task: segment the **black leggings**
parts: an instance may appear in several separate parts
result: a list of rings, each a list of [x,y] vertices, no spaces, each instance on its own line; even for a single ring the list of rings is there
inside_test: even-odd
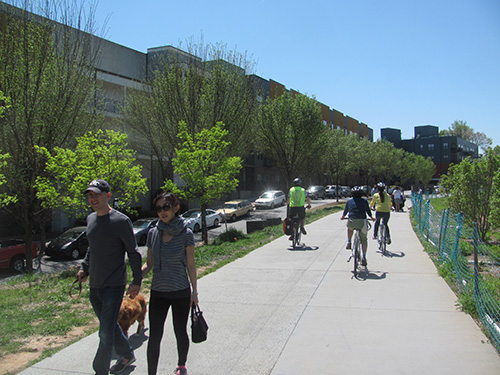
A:
[[[386,232],[387,238],[390,238],[390,233],[388,224],[390,216],[390,212],[378,212],[377,210],[376,215],[376,220],[374,230],[374,236],[376,237],[378,233],[378,231],[380,224],[380,220],[383,218],[385,222],[386,226]]]
[[[163,335],[165,322],[169,308],[172,306],[173,326],[177,343],[178,359],[178,366],[184,366],[186,362],[189,348],[189,339],[187,331],[187,324],[190,308],[190,297],[174,298],[163,298],[152,292],[149,305],[149,331],[150,335],[147,349],[148,375],[155,375],[157,371],[160,351],[160,346]]]

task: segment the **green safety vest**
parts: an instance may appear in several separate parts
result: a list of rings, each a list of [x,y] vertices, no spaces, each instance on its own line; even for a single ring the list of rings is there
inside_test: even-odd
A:
[[[290,201],[289,206],[292,207],[304,207],[305,203],[306,194],[305,193],[305,189],[299,186],[295,186],[290,189],[289,194]]]

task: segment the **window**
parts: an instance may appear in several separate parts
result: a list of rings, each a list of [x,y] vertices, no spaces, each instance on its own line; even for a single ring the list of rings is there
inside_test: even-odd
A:
[[[420,144],[420,150],[423,151],[424,147],[424,145],[422,144]]]
[[[434,150],[435,147],[433,143],[429,143],[431,144],[428,144],[428,150],[430,151]]]
[[[443,144],[443,148],[446,149],[450,146],[449,145],[448,142],[444,142]]]

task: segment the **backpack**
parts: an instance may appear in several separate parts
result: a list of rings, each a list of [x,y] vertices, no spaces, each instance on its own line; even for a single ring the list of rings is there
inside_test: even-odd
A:
[[[291,235],[292,233],[292,220],[288,217],[283,220],[283,230],[286,235]]]

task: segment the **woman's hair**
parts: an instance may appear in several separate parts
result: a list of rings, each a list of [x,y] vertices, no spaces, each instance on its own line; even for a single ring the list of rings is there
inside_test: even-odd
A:
[[[164,199],[174,207],[177,205],[180,205],[180,202],[177,196],[172,193],[165,191],[163,191],[156,196],[153,201],[153,208],[155,208],[158,201],[162,199]],[[179,210],[174,213],[177,217],[179,214]]]
[[[385,200],[385,196],[384,189],[385,191],[384,187],[379,187],[378,190],[381,202],[383,203]]]

